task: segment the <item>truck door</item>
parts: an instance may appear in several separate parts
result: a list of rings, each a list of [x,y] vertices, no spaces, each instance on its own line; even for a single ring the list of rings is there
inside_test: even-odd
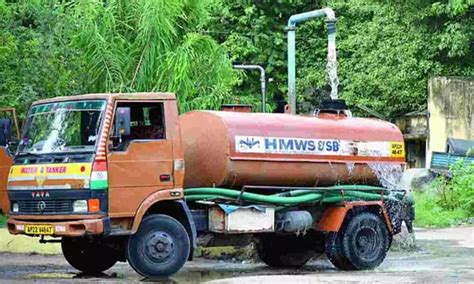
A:
[[[10,210],[10,203],[8,198],[7,185],[9,170],[13,162],[11,153],[13,149],[8,150],[7,148],[12,139],[13,125],[16,133],[14,140],[18,141],[19,137],[19,130],[18,121],[15,109],[11,108],[7,108],[5,109],[0,109],[0,176],[0,210],[4,213],[8,214]]]
[[[146,197],[157,190],[173,188],[173,154],[171,134],[166,124],[167,111],[163,102],[117,102],[116,108],[130,108],[130,135],[117,135],[121,137],[111,137],[109,145],[108,163],[109,195],[109,213],[111,217],[120,217],[133,216],[141,203]]]
[[[12,165],[12,159],[9,154],[7,149],[4,147],[0,147],[0,209],[3,213],[8,214],[10,207],[7,190],[7,183],[10,166]]]

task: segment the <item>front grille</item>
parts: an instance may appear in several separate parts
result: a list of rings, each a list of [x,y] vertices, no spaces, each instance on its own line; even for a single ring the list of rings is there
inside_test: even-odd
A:
[[[70,200],[22,200],[17,202],[19,206],[19,214],[67,214],[72,212],[72,204]]]

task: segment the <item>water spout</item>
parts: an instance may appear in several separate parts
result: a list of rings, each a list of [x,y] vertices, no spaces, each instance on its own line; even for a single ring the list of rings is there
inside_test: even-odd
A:
[[[296,47],[295,38],[296,26],[297,24],[313,18],[326,16],[326,20],[328,32],[328,57],[327,70],[329,82],[331,86],[331,99],[338,99],[337,85],[338,87],[336,50],[335,38],[336,34],[336,19],[334,11],[330,8],[323,8],[325,9],[316,10],[291,16],[288,21],[287,31],[288,35],[288,87],[289,103],[292,115],[296,113]]]

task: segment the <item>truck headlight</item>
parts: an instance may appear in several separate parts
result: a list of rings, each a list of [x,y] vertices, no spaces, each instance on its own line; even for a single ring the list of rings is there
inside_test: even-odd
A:
[[[12,212],[17,213],[19,212],[19,204],[17,203],[13,203],[12,206]]]
[[[73,202],[73,212],[78,213],[87,213],[88,211],[88,207],[87,200],[77,200]]]

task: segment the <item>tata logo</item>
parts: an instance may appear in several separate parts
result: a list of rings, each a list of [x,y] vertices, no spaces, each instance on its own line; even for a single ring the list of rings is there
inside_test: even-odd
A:
[[[254,138],[247,138],[244,140],[240,140],[240,144],[243,145],[247,146],[250,150],[251,149],[255,146],[259,145],[260,143],[260,141]]]
[[[39,212],[41,212],[45,211],[46,207],[46,203],[44,201],[40,201],[39,203],[38,201],[37,208]]]
[[[50,196],[49,192],[39,191],[37,192],[32,192],[31,195],[33,198],[49,198]]]

